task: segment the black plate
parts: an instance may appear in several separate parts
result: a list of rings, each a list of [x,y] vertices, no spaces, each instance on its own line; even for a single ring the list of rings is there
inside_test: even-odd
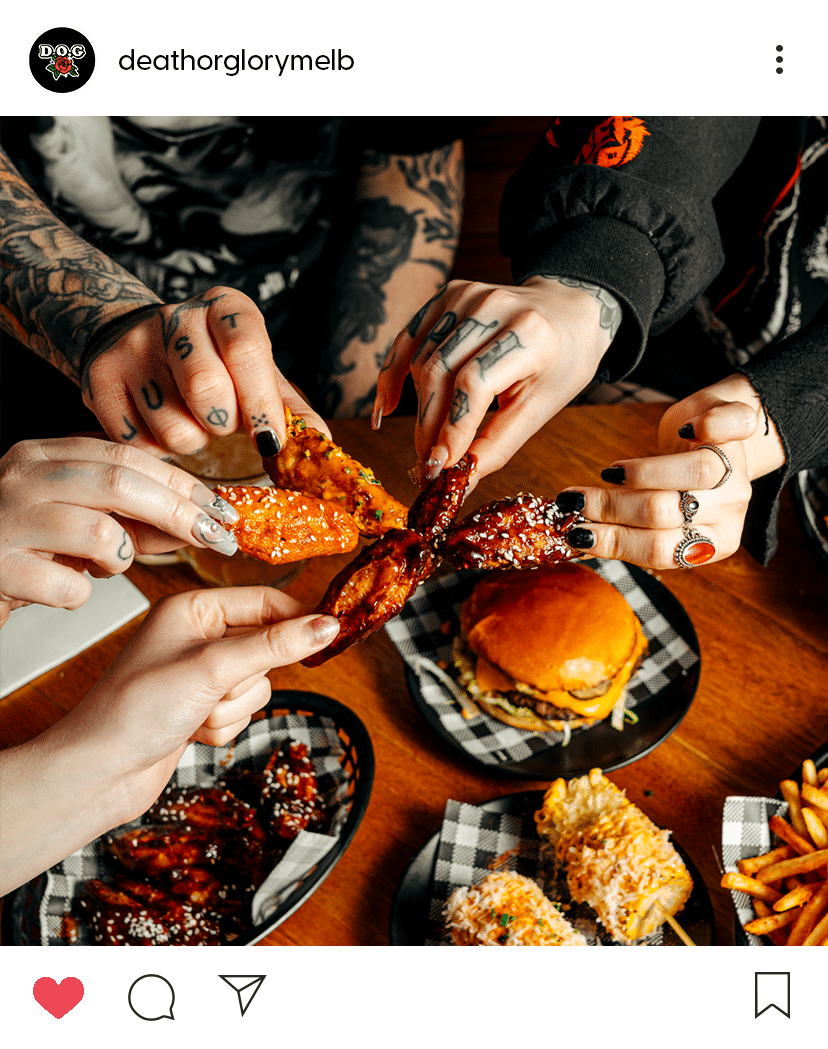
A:
[[[406,663],[405,668],[407,685],[417,708],[434,731],[446,742],[468,759],[483,765],[489,772],[529,779],[571,778],[586,774],[596,766],[606,773],[617,770],[644,757],[667,739],[678,726],[689,709],[697,689],[701,667],[700,657],[690,669],[675,678],[659,692],[635,705],[638,724],[625,723],[622,731],[615,730],[607,720],[586,729],[574,731],[567,745],[558,744],[539,751],[521,761],[483,762],[468,752],[458,740],[444,728],[436,711],[423,698],[417,673]],[[677,598],[656,578],[640,567],[625,563],[636,584],[692,650],[699,656],[699,644],[692,622]]]
[[[428,909],[433,871],[440,835],[439,829],[423,846],[411,860],[398,883],[392,902],[390,926],[390,945],[395,946],[423,946],[428,922]],[[711,946],[714,942],[714,916],[709,894],[696,867],[678,843],[670,838],[685,863],[694,883],[693,891],[681,914],[681,925],[698,946]],[[479,806],[495,813],[521,815],[537,810],[543,802],[544,791],[527,791],[496,798]],[[663,930],[665,947],[682,943],[669,926],[665,925]]]
[[[265,921],[232,941],[227,941],[226,946],[243,946],[257,943],[290,917],[322,883],[344,854],[362,821],[370,797],[375,769],[372,745],[367,730],[355,713],[334,699],[317,693],[291,690],[274,691],[264,713],[270,718],[286,713],[318,715],[329,718],[334,722],[344,753],[341,763],[347,771],[351,782],[350,807],[336,843]],[[46,875],[41,876],[15,890],[4,899],[1,928],[3,945],[39,946],[41,942],[38,915],[39,903],[46,885]]]
[[[789,488],[796,517],[810,549],[823,570],[828,574],[828,533],[821,519],[828,514],[828,469],[802,470],[792,478]]]
[[[810,760],[812,760],[818,770],[828,766],[828,741],[810,755]],[[734,945],[739,946],[752,946],[736,913],[734,917]],[[793,774],[788,777],[801,785],[802,779],[802,768],[801,763]],[[763,945],[773,946],[772,941],[766,937],[761,937]],[[777,799],[782,800],[781,792],[777,792]]]

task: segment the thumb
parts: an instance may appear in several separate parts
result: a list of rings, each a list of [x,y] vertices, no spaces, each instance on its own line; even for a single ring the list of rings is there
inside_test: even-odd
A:
[[[665,448],[677,448],[682,440],[701,444],[721,444],[730,441],[746,441],[755,433],[759,422],[759,412],[747,403],[737,400],[725,400],[703,391],[673,405],[666,411],[659,424],[659,446]]]
[[[296,663],[330,644],[339,632],[340,624],[336,618],[326,615],[310,614],[227,636],[209,649],[207,658],[216,662],[211,665],[210,678],[223,696],[251,676],[267,673],[271,669]]]

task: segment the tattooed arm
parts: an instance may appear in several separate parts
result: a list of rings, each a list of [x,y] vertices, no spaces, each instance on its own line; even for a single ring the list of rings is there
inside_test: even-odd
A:
[[[352,416],[369,415],[376,390],[377,377],[397,332],[422,302],[447,281],[456,250],[463,203],[463,145],[459,141],[432,152],[413,156],[368,153],[356,188],[351,224],[334,280],[329,343],[320,365],[324,381],[321,404],[326,415]]]
[[[284,403],[327,432],[324,425],[275,368],[263,317],[253,301],[234,288],[213,288],[185,302],[166,306],[140,281],[65,226],[42,202],[4,155],[0,153],[0,322],[2,329],[44,357],[81,386],[84,402],[96,415],[113,441],[129,442],[155,454],[191,453],[207,445],[210,435],[225,435],[243,427],[253,439],[264,430],[269,452],[284,439]]]
[[[87,242],[73,233],[49,210],[0,149],[0,327],[79,383],[80,363],[87,340],[103,325],[141,306],[160,304],[160,300],[142,283]]]
[[[396,338],[379,380],[373,415],[374,427],[397,405],[405,376],[410,370],[420,400],[415,438],[419,480],[431,480],[447,465],[453,465],[470,449],[478,458],[477,480],[502,467],[525,441],[590,383],[620,324],[623,313],[617,299],[606,290],[588,282],[560,276],[534,276],[518,287],[504,287],[455,280],[425,304]],[[477,437],[477,430],[496,397],[498,410]]]

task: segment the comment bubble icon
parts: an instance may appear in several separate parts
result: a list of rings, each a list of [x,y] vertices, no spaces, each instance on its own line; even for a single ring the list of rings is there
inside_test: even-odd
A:
[[[173,1009],[175,998],[175,992],[171,983],[164,977],[157,974],[145,974],[134,981],[128,992],[128,1003],[134,1014],[143,1020],[152,1021],[163,1019],[174,1020]]]

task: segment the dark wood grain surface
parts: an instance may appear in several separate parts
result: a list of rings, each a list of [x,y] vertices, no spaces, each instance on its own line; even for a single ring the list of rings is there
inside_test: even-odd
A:
[[[696,698],[677,730],[651,754],[611,776],[659,824],[672,829],[701,872],[714,903],[718,944],[732,944],[733,911],[728,893],[718,888],[721,809],[726,794],[775,794],[779,782],[828,737],[828,582],[803,542],[786,495],[780,514],[780,550],[766,569],[742,551],[724,562],[694,570],[659,573],[662,581],[681,602],[695,625],[702,653],[702,673]],[[328,694],[352,708],[368,726],[375,750],[376,776],[369,810],[348,852],[316,893],[265,942],[270,944],[387,945],[392,894],[409,860],[439,826],[447,797],[476,803],[504,793],[544,787],[546,783],[493,776],[440,741],[419,715],[406,688],[402,661],[383,631],[318,669],[282,668],[271,673],[273,687],[304,689]],[[550,497],[570,484],[599,483],[599,471],[616,459],[655,451],[658,405],[579,407],[564,410],[520,450],[506,468],[482,482],[470,498],[469,506],[526,489]],[[137,619],[80,655],[0,701],[0,746],[10,746],[37,734],[80,701],[137,627]],[[405,474],[412,461],[412,419],[391,417],[376,434],[364,420],[332,423],[333,434],[359,459],[374,468],[390,490],[406,502],[416,495]],[[151,601],[201,584],[187,566],[149,567],[135,564],[126,574]],[[320,598],[329,580],[351,555],[312,561],[286,592],[312,604]]]

